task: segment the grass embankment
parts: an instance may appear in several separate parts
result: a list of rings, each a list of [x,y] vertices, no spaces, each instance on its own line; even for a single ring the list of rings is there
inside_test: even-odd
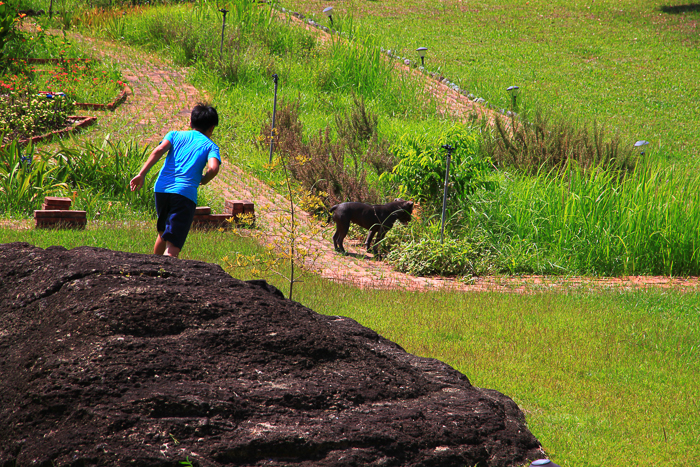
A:
[[[700,390],[697,384],[700,362],[697,343],[700,339],[700,294],[657,290],[643,291],[601,291],[523,295],[491,293],[417,293],[401,291],[362,290],[309,276],[295,288],[299,302],[324,314],[349,316],[403,346],[408,352],[445,361],[466,375],[475,386],[497,389],[513,398],[526,413],[529,426],[556,463],[565,467],[627,465],[643,465],[652,459],[657,464],[692,467],[700,462],[698,422]],[[21,231],[0,229],[0,242],[27,241],[42,247],[59,244],[69,248],[86,245],[143,253],[151,251],[154,236],[152,223],[134,222],[128,224],[91,226],[85,231]],[[222,257],[259,252],[259,247],[228,232],[192,232],[182,258],[214,262],[226,267]],[[229,271],[237,278],[252,278],[245,269]],[[285,291],[287,286],[273,276],[270,280]]]
[[[334,5],[334,21],[339,24],[347,23],[379,38],[382,46],[419,62],[415,48],[427,46],[426,68],[438,71],[461,87],[501,108],[509,109],[511,104],[506,88],[517,84],[521,91],[518,101],[519,110],[539,107],[573,120],[598,122],[623,133],[626,145],[645,139],[671,160],[683,163],[691,156],[696,159],[700,154],[700,134],[695,130],[700,117],[700,90],[696,84],[700,63],[698,57],[700,8],[690,2],[642,0],[604,0],[581,2],[539,0],[519,1],[482,0],[478,1],[446,0],[431,2],[420,0],[390,0],[379,2],[350,0]],[[321,0],[283,0],[284,7],[312,16],[322,24],[329,24],[322,11],[329,3]]]

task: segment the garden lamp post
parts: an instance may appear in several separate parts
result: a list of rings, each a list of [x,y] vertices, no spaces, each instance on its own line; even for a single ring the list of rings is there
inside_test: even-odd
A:
[[[441,230],[441,244],[444,243],[444,231],[446,212],[447,193],[448,189],[449,177],[449,171],[451,159],[451,156],[454,150],[454,147],[448,144],[442,146],[447,152],[446,165],[446,169],[444,186],[443,201],[442,207]]]
[[[333,27],[333,20],[332,15],[333,11],[333,7],[328,7],[323,10],[323,13],[329,18],[331,26]]]
[[[220,55],[220,59],[222,59],[223,49],[224,36],[224,32],[226,20],[226,15],[229,11],[222,7],[219,11],[223,14],[223,19],[221,36]]]
[[[645,155],[644,146],[649,144],[649,142],[644,140],[640,140],[635,143],[634,146],[640,148],[640,156],[641,156]]]
[[[517,106],[517,97],[519,93],[519,87],[517,86],[511,86],[507,88],[507,92],[510,94],[511,98],[512,109],[514,112]]]
[[[421,59],[421,66],[425,67],[424,66],[424,59],[427,49],[428,51],[427,47],[418,47],[416,50],[418,53]]]
[[[275,120],[277,99],[278,81],[278,75],[273,73],[272,77],[274,82],[274,98],[272,120],[272,124],[270,142],[269,159],[269,163],[272,164],[272,159],[274,143],[275,127]]]

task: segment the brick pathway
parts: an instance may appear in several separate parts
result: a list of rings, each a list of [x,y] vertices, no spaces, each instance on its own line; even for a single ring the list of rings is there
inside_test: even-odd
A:
[[[654,285],[698,289],[698,278],[684,279],[660,277],[637,277],[609,279],[543,277],[503,278],[489,277],[479,278],[472,284],[449,278],[425,278],[415,277],[393,271],[387,264],[375,260],[362,249],[361,241],[346,239],[347,256],[337,254],[333,249],[331,237],[335,226],[325,226],[301,212],[302,231],[307,233],[321,226],[322,233],[309,240],[307,244],[315,260],[307,266],[325,278],[354,284],[359,287],[384,288],[403,288],[413,290],[433,290],[452,289],[468,291],[529,291],[591,287],[601,288],[612,287],[636,288]],[[146,56],[126,46],[95,39],[79,39],[90,43],[96,55],[117,61],[131,90],[128,100],[115,111],[102,114],[96,130],[89,133],[89,138],[103,138],[108,128],[114,139],[138,138],[142,143],[158,143],[167,130],[189,128],[189,111],[194,104],[206,96],[185,81],[185,70],[178,69],[151,56]],[[226,163],[219,177],[213,182],[213,186],[227,199],[248,199],[255,202],[258,228],[264,235],[263,241],[271,244],[283,235],[279,217],[286,214],[277,207],[288,205],[288,201],[268,186],[230,163]],[[415,73],[438,99],[440,107],[444,112],[462,116],[475,112],[480,116],[489,116],[489,110],[471,101],[442,83],[401,65],[402,72]],[[320,34],[326,33],[313,29]]]
[[[130,90],[127,100],[112,112],[100,112],[95,131],[89,133],[89,138],[99,140],[103,139],[109,130],[111,139],[134,139],[143,144],[157,144],[169,130],[189,130],[189,117],[191,108],[198,102],[206,99],[206,95],[187,82],[186,71],[168,64],[151,54],[147,55],[126,46],[103,40],[75,35],[74,39],[87,43],[96,57],[117,62]]]

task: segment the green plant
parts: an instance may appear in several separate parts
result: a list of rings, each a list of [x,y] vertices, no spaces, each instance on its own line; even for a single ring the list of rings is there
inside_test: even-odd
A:
[[[294,187],[288,167],[287,155],[276,159],[270,170],[281,169],[284,177],[279,184],[287,199],[288,206],[261,206],[262,216],[272,220],[268,226],[271,231],[250,230],[246,232],[234,228],[234,233],[253,237],[268,245],[263,254],[248,255],[237,253],[235,258],[224,257],[225,269],[229,271],[244,267],[257,277],[273,274],[283,278],[289,285],[289,299],[293,299],[295,284],[302,282],[301,278],[310,273],[318,258],[322,255],[322,251],[314,247],[314,243],[319,242],[323,230],[319,225],[306,226],[299,219],[300,214],[296,204],[304,204],[313,211],[321,208],[322,204],[319,198],[306,190]],[[248,223],[243,218],[243,224]]]
[[[14,75],[10,80],[0,82],[0,87],[6,91],[0,98],[0,125],[7,130],[1,142],[6,143],[13,139],[22,139],[27,138],[65,127],[68,116],[73,112],[74,106],[72,101],[63,95],[40,95],[34,84],[25,75]]]
[[[12,34],[16,16],[16,11],[7,4],[0,1],[0,61],[4,58],[3,53],[4,46],[9,39],[11,34]]]
[[[620,135],[607,138],[604,129],[594,121],[592,128],[578,127],[563,119],[552,121],[551,117],[546,117],[542,111],[536,111],[533,121],[512,118],[508,119],[496,115],[493,129],[491,123],[483,122],[483,130],[492,133],[482,139],[482,152],[489,155],[494,163],[502,167],[512,167],[531,173],[535,173],[542,168],[546,170],[553,168],[563,170],[569,161],[575,161],[580,167],[587,168],[601,167],[617,170],[623,173],[632,171],[637,163],[630,146],[622,147]]]
[[[137,173],[150,151],[148,146],[140,147],[136,142],[118,142],[114,143],[105,138],[100,145],[88,141],[78,145],[70,146],[62,142],[55,154],[57,165],[65,176],[65,180],[73,187],[78,190],[97,190],[107,199],[123,201],[135,209],[145,211],[150,211],[154,208],[153,189],[158,173],[157,168],[150,171],[143,189],[133,193],[129,187],[129,180]]]
[[[424,238],[417,242],[410,242],[390,251],[386,259],[398,271],[417,276],[437,275],[442,276],[455,276],[471,274],[475,273],[473,263],[477,258],[477,254],[472,245],[448,237],[443,242],[435,238]]]
[[[563,171],[542,171],[535,176],[512,173],[503,178],[496,191],[476,193],[470,205],[471,219],[468,225],[483,232],[500,256],[499,263],[512,272],[560,274],[564,272],[581,274],[610,275],[644,274],[693,275],[700,273],[700,243],[698,236],[700,213],[700,177],[696,168],[671,166],[661,163],[644,162],[638,166],[634,173],[620,179],[616,170],[584,170],[573,163],[568,163]]]
[[[45,196],[50,196],[62,192],[68,188],[65,178],[56,164],[52,163],[51,158],[48,154],[35,152],[35,147],[31,144],[24,148],[15,141],[0,149],[0,212],[9,215],[29,216],[33,210],[38,209]]]
[[[455,148],[452,158],[450,170],[450,188],[448,194],[451,206],[459,208],[466,203],[470,195],[479,189],[493,190],[495,186],[491,176],[491,163],[487,157],[480,157],[478,151],[479,146],[477,133],[467,127],[458,124],[438,134],[425,134],[405,133],[392,148],[398,160],[392,172],[382,174],[381,179],[398,186],[401,196],[418,202],[436,206],[442,203],[446,164],[446,151],[441,147],[448,144]]]

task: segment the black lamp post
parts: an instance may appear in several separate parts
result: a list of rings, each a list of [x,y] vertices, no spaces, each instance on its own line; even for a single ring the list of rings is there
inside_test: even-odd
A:
[[[519,93],[519,87],[517,86],[511,86],[507,88],[507,91],[511,96],[512,109],[514,112],[517,106],[517,97]]]
[[[332,15],[333,11],[333,7],[328,7],[323,10],[323,13],[329,18],[331,26],[333,27],[334,24],[333,21]]]
[[[222,31],[221,36],[220,55],[220,59],[222,59],[223,48],[224,36],[224,32],[226,20],[226,15],[229,11],[224,8],[222,8],[219,10],[223,15]]]
[[[634,146],[640,148],[640,156],[641,156],[645,155],[644,146],[649,144],[649,142],[644,140],[640,140],[635,143]]]
[[[415,50],[418,52],[421,59],[421,66],[425,67],[424,66],[424,59],[427,49],[428,51],[427,47],[420,47]]]

